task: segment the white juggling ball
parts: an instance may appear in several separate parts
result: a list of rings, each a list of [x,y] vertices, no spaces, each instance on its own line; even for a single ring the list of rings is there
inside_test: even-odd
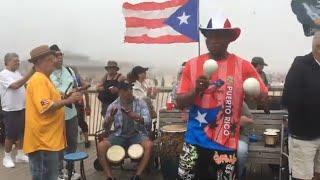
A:
[[[211,77],[211,75],[217,71],[218,67],[218,65],[216,61],[211,59],[207,60],[203,65],[203,71],[205,76],[210,77]]]
[[[253,78],[249,78],[245,80],[243,84],[244,92],[248,95],[252,96],[256,96],[260,94],[260,85],[257,79]]]

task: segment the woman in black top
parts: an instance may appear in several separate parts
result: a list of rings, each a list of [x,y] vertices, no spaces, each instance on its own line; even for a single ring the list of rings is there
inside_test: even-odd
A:
[[[126,78],[119,73],[118,74],[119,69],[120,69],[115,61],[108,61],[107,66],[105,66],[105,68],[107,71],[107,73],[103,78],[101,82],[98,86],[99,96],[98,94],[98,99],[101,101],[102,105],[102,106],[101,114],[104,118],[108,107],[112,102],[118,98],[118,87],[117,89],[118,82],[125,80]]]

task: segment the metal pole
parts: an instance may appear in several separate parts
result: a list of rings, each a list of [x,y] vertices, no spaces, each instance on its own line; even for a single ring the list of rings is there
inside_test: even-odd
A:
[[[197,26],[198,32],[197,30],[198,34],[198,56],[200,56],[200,52],[201,54],[200,49],[200,33],[199,29],[200,23],[200,0],[197,0],[197,7],[198,5],[197,10]]]

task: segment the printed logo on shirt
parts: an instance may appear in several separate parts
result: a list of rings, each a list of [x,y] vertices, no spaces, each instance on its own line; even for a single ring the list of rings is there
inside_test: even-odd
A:
[[[234,78],[231,76],[227,76],[226,81],[228,86],[229,85],[233,85],[234,81]]]
[[[43,106],[47,106],[49,103],[50,102],[46,99],[44,99],[40,101],[40,104]]]
[[[214,162],[218,165],[223,164],[228,164],[235,165],[237,161],[237,158],[235,154],[219,154],[216,150],[215,152],[212,158],[213,158]],[[234,169],[228,168],[232,170]]]

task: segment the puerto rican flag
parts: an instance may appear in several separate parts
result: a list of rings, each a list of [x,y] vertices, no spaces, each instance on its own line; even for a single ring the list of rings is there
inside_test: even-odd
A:
[[[123,13],[125,18],[126,26],[126,30],[125,35],[124,42],[129,43],[161,44],[176,43],[184,43],[197,42],[199,41],[198,20],[198,0],[169,0],[162,2],[143,2],[135,4],[131,4],[127,2],[123,4]]]

